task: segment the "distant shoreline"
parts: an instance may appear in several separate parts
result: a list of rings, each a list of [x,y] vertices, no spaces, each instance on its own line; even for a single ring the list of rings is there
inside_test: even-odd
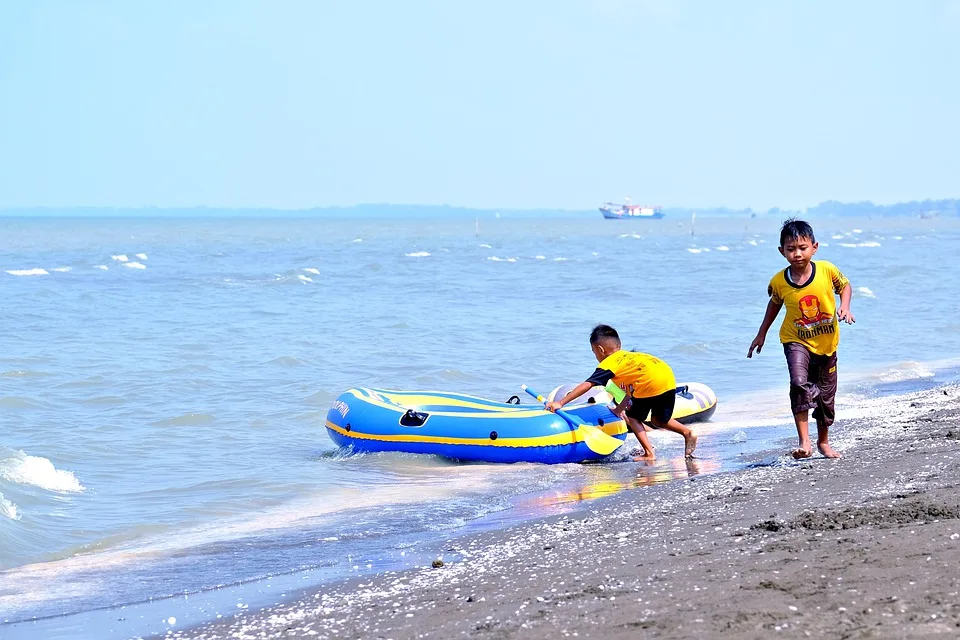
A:
[[[472,217],[599,217],[598,209],[557,209],[475,208],[446,205],[359,204],[353,206],[319,207],[297,209],[208,207],[204,206],[186,207],[0,207],[0,218],[42,217],[47,218],[114,218],[119,217],[142,218],[239,218],[370,217],[402,218],[435,217],[467,218]],[[870,202],[846,203],[827,201],[802,211],[773,208],[763,211],[749,209],[664,207],[663,211],[667,219],[685,219],[694,214],[715,217],[768,217],[783,218],[796,215],[815,217],[857,216],[902,217],[960,217],[960,199],[928,200],[881,205]]]

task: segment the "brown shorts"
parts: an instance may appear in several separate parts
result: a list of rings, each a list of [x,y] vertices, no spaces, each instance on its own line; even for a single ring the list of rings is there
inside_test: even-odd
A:
[[[797,343],[784,343],[783,347],[787,362],[790,378],[790,396],[792,413],[796,414],[813,409],[813,417],[821,427],[827,427],[833,424],[835,416],[834,404],[837,387],[837,359],[836,352],[828,357],[811,353],[805,346]]]

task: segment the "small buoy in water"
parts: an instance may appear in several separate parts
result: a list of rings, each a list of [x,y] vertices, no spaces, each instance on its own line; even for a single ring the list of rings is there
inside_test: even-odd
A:
[[[444,562],[443,561],[439,559],[435,559],[432,563],[432,567],[435,568],[439,568],[444,566]]]

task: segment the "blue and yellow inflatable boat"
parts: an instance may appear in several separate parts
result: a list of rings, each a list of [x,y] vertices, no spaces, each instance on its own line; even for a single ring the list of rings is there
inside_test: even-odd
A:
[[[327,413],[326,428],[335,444],[366,452],[394,451],[431,454],[462,460],[514,463],[519,462],[562,463],[595,460],[604,457],[593,452],[582,439],[582,433],[558,415],[545,411],[542,406],[503,403],[463,394],[435,392],[401,392],[355,387],[341,394]],[[622,441],[628,433],[627,425],[602,404],[594,403],[565,407],[568,413]]]

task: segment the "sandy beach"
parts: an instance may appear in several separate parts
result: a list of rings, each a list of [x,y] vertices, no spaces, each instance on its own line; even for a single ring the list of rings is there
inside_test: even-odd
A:
[[[450,541],[443,551],[443,565],[374,576],[300,595],[298,600],[185,631],[169,632],[165,637],[205,640],[217,638],[477,638],[642,637],[660,638],[761,637],[911,638],[960,634],[960,387],[954,384],[873,402],[856,418],[839,421],[833,440],[846,457],[835,462],[818,457],[800,463],[781,456],[736,473],[694,477],[585,502],[580,512]]]

